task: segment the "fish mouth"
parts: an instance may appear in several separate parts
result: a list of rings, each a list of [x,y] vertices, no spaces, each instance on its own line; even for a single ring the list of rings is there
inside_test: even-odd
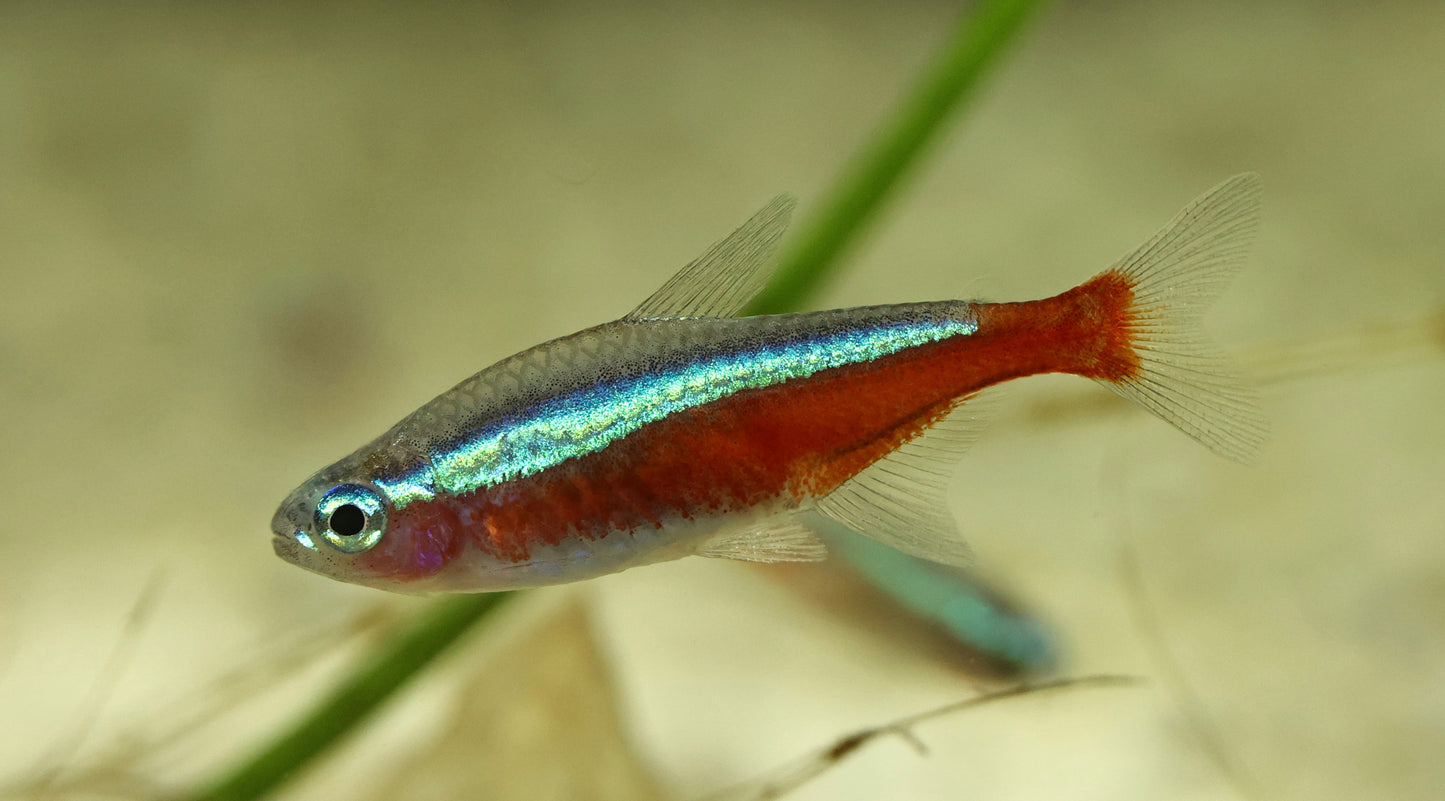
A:
[[[292,563],[301,564],[306,556],[305,551],[317,551],[315,543],[305,529],[304,522],[307,518],[305,502],[293,495],[279,506],[271,522],[271,530],[273,537],[273,548],[277,556]]]
[[[273,547],[278,556],[295,562],[303,549],[310,551],[317,551],[316,547],[310,536],[304,531],[300,529],[295,529],[287,533],[273,532]]]
[[[298,542],[291,538],[278,535],[273,535],[273,548],[276,555],[286,561],[296,563],[299,559],[299,552],[300,546]]]

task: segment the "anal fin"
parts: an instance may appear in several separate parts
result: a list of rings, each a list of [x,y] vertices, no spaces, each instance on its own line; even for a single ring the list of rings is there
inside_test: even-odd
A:
[[[978,403],[977,395],[966,397],[944,418],[888,456],[865,469],[813,504],[815,511],[859,533],[912,556],[952,566],[967,566],[973,563],[973,553],[964,540],[946,502],[947,485],[959,456],[976,440],[988,402]]]
[[[766,521],[760,526],[725,531],[707,540],[696,553],[702,556],[763,563],[821,561],[827,557],[827,548],[813,531],[793,517],[789,516]]]

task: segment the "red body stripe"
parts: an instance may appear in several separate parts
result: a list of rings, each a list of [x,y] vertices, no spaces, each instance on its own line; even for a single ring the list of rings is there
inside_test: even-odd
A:
[[[440,499],[402,509],[395,524],[411,540],[419,538],[426,553],[406,560],[423,576],[457,553],[456,537],[443,544],[436,528],[449,517],[457,522],[466,541],[508,562],[526,561],[535,543],[554,545],[570,536],[592,539],[611,531],[662,525],[665,520],[716,515],[782,499],[791,503],[826,494],[938,421],[963,397],[1003,380],[1040,373],[1065,372],[1114,381],[1136,375],[1140,364],[1130,345],[1132,290],[1125,276],[1108,272],[1060,296],[1034,302],[976,305],[977,332],[767,388],[745,391],[655,422],[598,452],[560,464],[542,473],[459,497]]]

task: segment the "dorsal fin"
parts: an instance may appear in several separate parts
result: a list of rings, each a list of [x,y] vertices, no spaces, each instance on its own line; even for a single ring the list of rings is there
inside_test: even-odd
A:
[[[638,320],[689,317],[727,317],[735,315],[762,289],[771,273],[773,256],[790,220],[796,201],[791,195],[784,194],[776,197],[739,228],[685,267],[623,319]]]
[[[815,510],[861,534],[916,557],[948,565],[965,566],[973,563],[972,551],[961,536],[946,501],[947,484],[962,453],[976,440],[990,402],[978,403],[976,395],[962,399],[947,416],[885,458],[867,467],[828,495],[815,501]]]

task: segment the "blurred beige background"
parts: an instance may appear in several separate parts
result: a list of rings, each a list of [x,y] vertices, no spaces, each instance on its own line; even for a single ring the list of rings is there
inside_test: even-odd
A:
[[[79,763],[234,671],[390,599],[294,570],[272,556],[266,521],[290,487],[466,375],[529,344],[618,316],[779,190],[796,191],[806,212],[940,41],[958,12],[950,3],[807,3],[291,5],[0,5],[0,628],[0,776],[43,764],[105,697]],[[1421,326],[1445,304],[1445,4],[1419,2],[1054,3],[876,225],[820,307],[966,296],[1025,300],[1067,289],[1133,246],[1195,195],[1235,171],[1259,170],[1267,181],[1266,220],[1252,265],[1209,318],[1215,337],[1260,371],[1275,435],[1257,468],[1229,465],[1142,413],[1097,406],[1101,391],[1072,379],[1035,379],[1013,389],[960,472],[953,501],[987,574],[1035,606],[1064,637],[1068,673],[1121,672],[1155,677],[1146,689],[1068,693],[953,716],[919,728],[931,756],[883,743],[796,794],[797,799],[1221,799],[1237,797],[1167,690],[1119,574],[1121,543],[1131,541],[1163,640],[1260,796],[1275,799],[1438,798],[1445,750],[1445,363]],[[822,612],[763,570],[692,560],[633,571],[576,590],[594,616],[601,657],[578,656],[579,688],[610,675],[625,736],[667,797],[690,797],[757,774],[849,731],[967,696],[971,687],[952,670]],[[460,695],[493,685],[471,651],[409,696],[351,750],[289,791],[292,798],[353,797],[432,752]],[[346,651],[308,667],[262,711],[208,734],[152,769],[167,782],[196,778],[269,730],[351,658]],[[641,797],[636,785],[558,779],[604,746],[565,734],[566,709],[525,718],[534,758],[488,762],[553,778],[535,797]],[[155,580],[160,593],[121,670],[105,668],[136,598]],[[540,624],[565,592],[546,592],[511,617],[512,638]]]

